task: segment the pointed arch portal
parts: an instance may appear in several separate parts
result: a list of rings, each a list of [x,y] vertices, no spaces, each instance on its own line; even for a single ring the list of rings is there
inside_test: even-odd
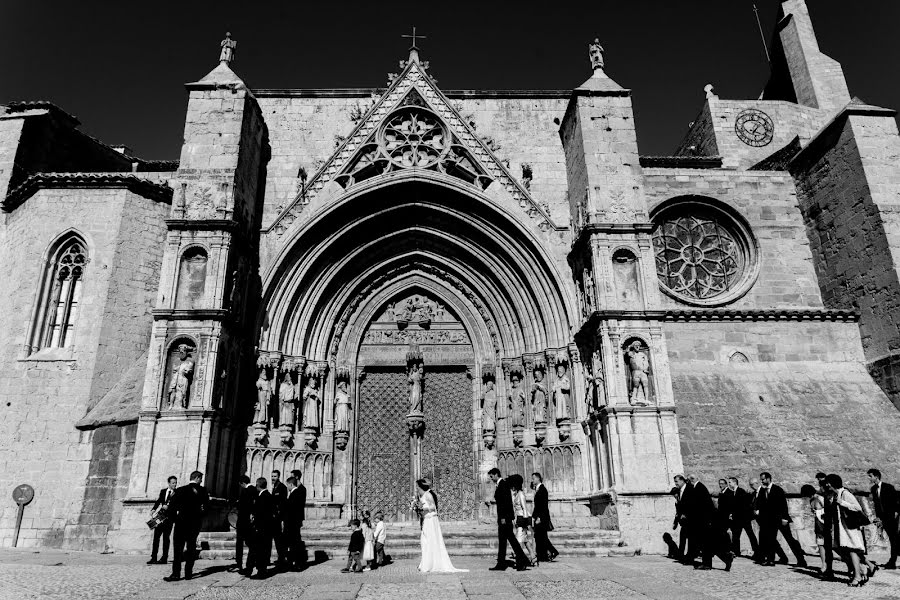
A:
[[[479,419],[482,373],[500,374],[502,361],[566,346],[571,339],[570,305],[561,276],[533,233],[475,189],[447,181],[447,177],[410,172],[387,175],[350,191],[298,231],[264,279],[264,311],[260,316],[260,349],[329,365],[329,373],[350,373],[354,406],[350,442],[344,451],[334,450],[335,502],[404,517],[416,475],[430,475],[443,499],[442,513],[449,518],[475,517],[479,462],[484,458]],[[425,432],[421,439],[409,435],[404,419],[409,406],[406,356],[413,342],[423,354]],[[333,431],[334,377],[324,389],[323,438]]]

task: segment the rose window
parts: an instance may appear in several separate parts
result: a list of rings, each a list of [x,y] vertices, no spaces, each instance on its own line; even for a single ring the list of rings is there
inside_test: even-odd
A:
[[[755,253],[748,232],[738,222],[723,211],[695,202],[683,202],[666,209],[656,218],[657,226],[654,236],[657,274],[665,291],[688,303],[701,304],[718,304],[732,300],[748,288],[751,282],[749,276]]]
[[[443,125],[435,116],[423,110],[412,108],[400,112],[386,121],[381,132],[382,146],[392,162],[402,168],[418,167],[426,168],[438,162],[448,147],[448,134]]]

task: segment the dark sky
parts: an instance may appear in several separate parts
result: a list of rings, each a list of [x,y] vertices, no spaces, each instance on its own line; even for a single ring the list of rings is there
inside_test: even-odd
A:
[[[722,98],[756,98],[769,75],[750,0],[604,0],[541,2],[483,0],[479,2],[317,1],[158,0],[154,2],[79,0],[5,1],[0,31],[0,100],[49,99],[80,118],[83,130],[109,143],[124,143],[144,158],[178,158],[186,104],[184,83],[199,79],[215,66],[223,33],[229,29],[239,44],[233,69],[253,88],[376,87],[407,53],[408,41],[399,37],[414,25],[429,38],[418,45],[443,89],[572,89],[590,76],[586,44],[597,35],[606,49],[607,74],[633,91],[641,154],[670,154],[703,104],[703,86],[710,81]],[[822,50],[842,63],[853,95],[880,106],[900,107],[900,35],[900,3],[895,0],[808,0]],[[773,31],[779,0],[761,0],[757,3],[767,38]]]

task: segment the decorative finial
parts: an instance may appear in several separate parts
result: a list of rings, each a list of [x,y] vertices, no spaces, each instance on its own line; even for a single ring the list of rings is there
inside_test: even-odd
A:
[[[225,39],[220,42],[221,50],[219,59],[220,63],[230,64],[234,59],[234,54],[237,42],[231,38],[231,33],[227,31]]]
[[[415,26],[412,27],[412,35],[408,35],[404,34],[400,37],[409,38],[413,41],[409,49],[409,61],[412,62],[412,61],[419,62],[418,48],[416,44],[416,40],[420,38],[423,39],[427,39],[427,36],[421,35],[417,35]]]
[[[605,65],[603,56],[604,50],[599,41],[599,38],[595,38],[593,42],[589,44],[589,55],[593,71],[603,70]]]
[[[708,100],[718,99],[718,96],[714,92],[714,87],[712,84],[708,84],[703,87],[705,93]]]

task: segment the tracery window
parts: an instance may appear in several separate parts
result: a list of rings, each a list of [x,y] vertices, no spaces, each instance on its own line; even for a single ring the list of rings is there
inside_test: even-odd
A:
[[[72,345],[75,326],[79,312],[84,273],[87,262],[87,255],[84,243],[79,239],[72,239],[61,246],[53,266],[53,276],[47,305],[45,326],[41,339],[40,348],[66,348]]]
[[[653,219],[657,225],[654,235],[657,273],[663,290],[679,299],[688,303],[701,305],[722,304],[734,299],[747,290],[752,282],[755,259],[755,245],[747,228],[730,214],[712,204],[689,200],[670,204]]]

